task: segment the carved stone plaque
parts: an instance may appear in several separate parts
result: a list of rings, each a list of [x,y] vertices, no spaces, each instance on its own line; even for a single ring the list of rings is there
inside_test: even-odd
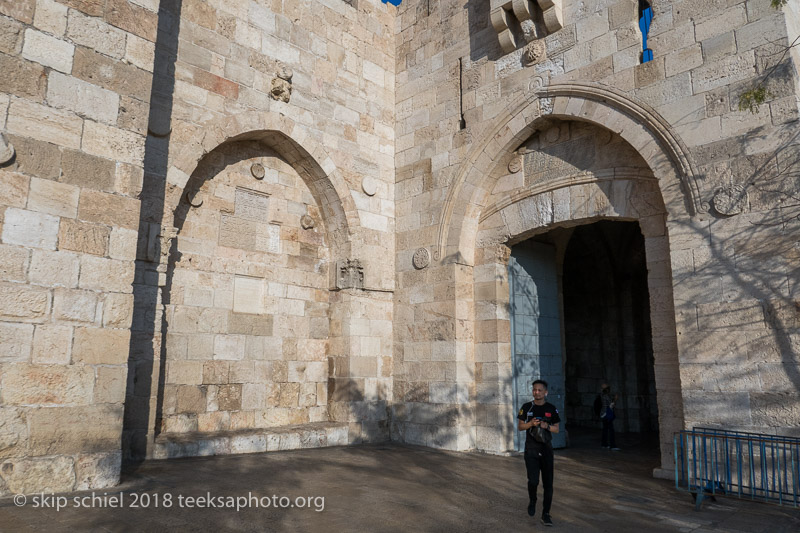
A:
[[[280,231],[280,226],[275,224],[256,224],[255,233],[255,248],[257,251],[273,253],[279,254],[281,252]]]
[[[590,137],[585,137],[525,153],[524,160],[525,184],[529,185],[535,182],[548,180],[576,173],[591,168],[595,159],[595,146]]]
[[[519,155],[515,155],[510,161],[508,165],[508,171],[513,174],[519,172],[522,168],[522,163]]]
[[[362,264],[358,259],[337,261],[335,285],[337,289],[343,289],[356,288],[360,289],[364,287],[364,273]]]
[[[265,221],[268,219],[269,205],[269,196],[259,192],[241,188],[236,188],[234,206],[236,217],[250,220],[261,221]]]
[[[255,250],[256,238],[255,224],[251,221],[228,215],[223,215],[220,222],[219,241],[220,245],[236,248],[244,249]]]
[[[712,200],[714,209],[719,213],[723,215],[732,216],[740,213],[745,208],[747,201],[747,192],[742,186],[736,185],[721,190],[716,193]]]
[[[412,261],[414,268],[418,269],[422,269],[426,267],[430,264],[430,252],[425,248],[419,248],[413,255]]]

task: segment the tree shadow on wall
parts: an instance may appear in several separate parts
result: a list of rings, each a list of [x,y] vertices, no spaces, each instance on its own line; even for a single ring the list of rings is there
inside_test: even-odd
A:
[[[701,148],[701,183],[710,201],[707,215],[674,223],[678,227],[670,234],[671,246],[680,256],[673,260],[673,284],[691,297],[686,301],[677,301],[679,334],[685,336],[684,345],[696,347],[682,354],[681,364],[697,364],[696,372],[686,373],[688,393],[687,423],[700,415],[706,420],[711,409],[719,416],[720,424],[782,434],[798,434],[790,406],[800,403],[800,310],[798,278],[800,274],[800,130],[783,129],[784,139],[776,151],[754,155],[746,154],[746,147],[772,141],[774,132],[759,128],[739,137],[735,144],[727,141],[728,150],[718,162],[720,143]],[[730,400],[729,404],[708,397],[705,393],[719,393],[723,391]],[[717,356],[710,360],[702,349],[707,349]]]

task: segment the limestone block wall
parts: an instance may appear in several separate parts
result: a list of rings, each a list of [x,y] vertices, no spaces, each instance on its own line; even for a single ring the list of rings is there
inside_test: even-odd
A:
[[[361,316],[364,298],[380,306],[393,288],[394,208],[394,7],[375,0],[208,1],[188,0],[160,11],[162,30],[157,48],[158,78],[155,85],[148,152],[142,232],[151,244],[141,243],[135,290],[137,302],[131,370],[134,380],[128,390],[125,447],[131,457],[151,456],[156,435],[164,431],[244,429],[333,419],[351,421],[339,408],[334,418],[330,412],[333,359],[357,354],[373,362],[352,375],[350,364],[336,367],[340,377],[358,382],[364,378],[379,379],[380,358],[392,355],[373,343],[354,341],[335,331],[329,316]],[[236,275],[253,277],[248,283],[264,287],[263,306],[247,318],[214,299],[199,316],[198,328],[219,328],[198,333],[215,335],[217,355],[181,345],[175,327],[190,313],[185,302],[188,286],[217,291],[235,290]],[[205,205],[197,208],[199,226],[192,228],[193,207],[183,229],[174,222],[198,187],[217,187],[231,172],[198,174],[198,169],[214,152],[245,141],[255,143],[249,155],[235,164],[244,166],[237,185],[225,184],[228,205],[202,215]],[[233,224],[237,212],[235,187],[269,193],[267,216],[253,215],[255,250],[222,243],[212,230],[220,216]],[[204,246],[215,274],[181,279],[185,259],[177,258],[176,283],[169,285],[169,263],[190,239],[217,239],[216,251]],[[364,279],[354,298],[336,299],[337,283],[338,267],[358,260]],[[185,350],[188,360],[230,360],[228,376],[200,376],[197,365],[170,359]],[[280,184],[248,186],[248,166],[268,153],[268,160],[260,160],[269,178],[278,171]],[[364,390],[338,388],[338,399],[354,402],[364,401]],[[212,399],[212,385],[233,395],[227,410]],[[318,219],[314,230],[303,230],[300,220],[306,211]],[[169,368],[189,365],[191,377],[170,378]],[[211,310],[236,320],[206,320],[201,316]],[[247,361],[260,361],[258,375],[246,375]],[[390,387],[380,387],[374,402],[386,402]],[[369,413],[383,412],[378,418],[386,425],[386,410],[373,406]],[[182,390],[191,396],[180,401]]]
[[[505,349],[501,304],[485,308],[498,319],[482,325],[476,300],[459,294],[456,268],[477,291],[480,240],[477,223],[492,202],[488,197],[518,148],[543,122],[536,117],[572,118],[592,122],[623,137],[653,171],[666,207],[666,233],[655,225],[645,253],[658,271],[650,283],[654,352],[669,356],[666,365],[656,364],[661,427],[716,423],[784,433],[796,423],[796,408],[778,410],[778,403],[797,405],[797,327],[791,312],[794,268],[789,252],[798,242],[787,229],[795,224],[793,194],[798,110],[796,68],[790,55],[772,54],[794,39],[785,12],[772,9],[767,0],[710,2],[652,1],[655,14],[647,43],[655,59],[640,65],[641,42],[636,1],[563,2],[563,29],[536,37],[507,54],[490,22],[489,3],[440,0],[427,10],[418,2],[403,2],[398,12],[396,157],[397,171],[397,313],[416,327],[396,330],[395,410],[404,412],[396,427],[424,427],[428,435],[472,424],[473,417],[428,416],[405,391],[420,390],[425,402],[438,378],[420,376],[406,360],[410,345],[426,358],[438,341],[452,361],[478,359],[478,347],[496,359]],[[448,408],[457,404],[472,414],[486,410],[478,384],[479,365],[467,362],[462,381],[451,375],[441,379],[455,389],[463,385],[466,397],[442,402]],[[544,204],[520,210],[522,222],[541,216],[546,223],[574,220],[562,191],[554,191],[550,212]],[[769,97],[756,114],[738,109],[739,94],[760,82],[768,72]],[[434,323],[461,310],[467,314],[435,342],[419,329],[425,319]],[[420,247],[430,250],[431,265],[415,273],[411,260]],[[615,181],[612,177],[600,201],[613,204]],[[484,343],[477,340],[483,327],[495,328]],[[476,441],[501,442],[507,437],[497,433]],[[737,342],[730,351],[709,337]]]
[[[166,353],[163,425],[164,433],[212,432],[327,421],[329,302],[329,253],[318,207],[300,175],[286,162],[259,144],[249,142],[223,146],[206,157],[193,178],[200,186],[193,194],[184,219],[178,221],[177,254],[171,276]]]
[[[121,456],[120,448],[133,301],[132,288],[139,216],[148,103],[152,76],[157,2],[102,2],[7,0],[0,2],[0,129],[15,155],[0,166],[0,386],[0,494],[99,488],[117,483]]]

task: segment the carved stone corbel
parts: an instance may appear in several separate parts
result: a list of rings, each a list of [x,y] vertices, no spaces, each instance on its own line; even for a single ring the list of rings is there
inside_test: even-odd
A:
[[[548,34],[560,30],[563,26],[563,19],[562,0],[492,0],[490,7],[490,18],[493,28],[497,32],[500,45],[505,53],[511,53],[524,43],[529,43],[536,39],[540,39],[545,36],[544,31]],[[515,35],[514,29],[518,25],[522,32],[522,36]],[[535,20],[539,20],[539,26],[544,25],[544,29],[537,30]],[[541,11],[541,16],[536,12]]]

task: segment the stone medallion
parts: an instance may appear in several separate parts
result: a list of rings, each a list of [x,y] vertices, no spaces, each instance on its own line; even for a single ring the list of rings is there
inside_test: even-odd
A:
[[[522,164],[520,156],[515,154],[513,158],[509,162],[508,167],[508,171],[513,174],[519,172],[522,168]]]
[[[522,57],[523,63],[526,67],[539,63],[545,59],[546,55],[546,49],[543,40],[539,39],[535,39],[527,44],[524,48]]]
[[[255,163],[251,165],[250,171],[253,177],[261,181],[265,176],[265,169],[263,165],[259,163]]]
[[[413,256],[412,261],[414,268],[418,269],[422,269],[426,267],[430,264],[430,253],[427,249],[423,247],[416,250]]]
[[[377,191],[377,183],[375,179],[371,177],[367,176],[362,179],[362,188],[363,192],[369,196],[374,196]]]
[[[306,214],[302,216],[300,220],[301,226],[302,228],[306,230],[314,228],[316,224],[315,219],[311,216]]]
[[[712,203],[715,210],[722,215],[731,216],[741,213],[746,206],[747,200],[747,194],[744,188],[738,185],[725,188],[718,191],[713,198]]]

